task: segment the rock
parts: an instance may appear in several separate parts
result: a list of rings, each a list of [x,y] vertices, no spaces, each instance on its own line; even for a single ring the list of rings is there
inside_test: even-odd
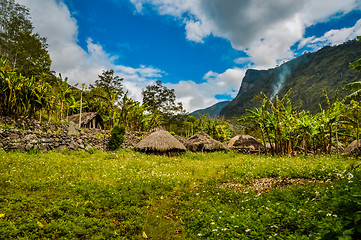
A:
[[[89,144],[85,146],[85,150],[87,150],[87,151],[93,147]],[[0,147],[1,147],[1,146],[0,145]]]
[[[73,143],[70,143],[68,146],[69,150],[78,150],[78,146]]]
[[[34,145],[33,147],[33,144],[29,143],[25,145],[25,150],[28,151],[32,149],[33,149]]]
[[[14,145],[16,149],[18,149],[20,151],[25,151],[26,149],[25,144],[18,144]]]
[[[59,152],[64,152],[66,150],[66,146],[65,145],[61,145],[59,146],[55,148],[54,147],[54,151]]]
[[[76,124],[72,122],[70,122],[69,127],[65,130],[67,131],[67,135],[71,136],[74,135],[79,136],[80,134],[79,130],[77,128]]]
[[[8,151],[17,149],[21,151],[39,150],[45,152],[52,150],[58,151],[77,150],[96,148],[100,150],[105,150],[107,145],[110,134],[109,131],[107,131],[96,129],[83,129],[84,137],[78,137],[79,131],[77,128],[76,124],[72,126],[62,123],[48,123],[43,122],[41,123],[37,122],[35,123],[27,119],[26,120],[17,122],[9,119],[9,124],[5,125],[14,126],[19,125],[24,126],[28,130],[21,131],[13,129],[0,129],[0,149]],[[53,134],[53,131],[57,131],[57,134]],[[77,135],[69,135],[70,132]],[[2,121],[4,125],[4,117]],[[69,133],[65,134],[65,132]]]

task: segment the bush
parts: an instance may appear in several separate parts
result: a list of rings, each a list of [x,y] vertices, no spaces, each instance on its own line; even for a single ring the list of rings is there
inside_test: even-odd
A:
[[[108,145],[108,148],[110,151],[114,151],[120,148],[120,147],[124,141],[125,130],[124,126],[120,125],[115,125],[111,131],[111,134]]]

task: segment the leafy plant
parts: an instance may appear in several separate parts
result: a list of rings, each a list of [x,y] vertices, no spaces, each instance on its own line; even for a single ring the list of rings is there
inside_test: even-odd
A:
[[[360,173],[352,170],[349,166],[360,162],[352,158],[339,159],[335,156],[301,157],[288,157],[254,156],[244,155],[233,152],[225,153],[187,153],[178,157],[151,156],[128,150],[119,150],[117,154],[98,151],[92,154],[85,152],[76,152],[36,154],[0,151],[0,239],[142,239],[145,235],[150,239],[270,239],[334,239],[338,237],[358,239],[357,230],[359,223],[357,212],[361,211],[358,196],[361,190]],[[253,187],[255,182],[265,178],[272,179],[304,179],[309,184],[285,184],[258,191]]]
[[[125,129],[124,126],[120,125],[115,125],[111,131],[111,135],[109,140],[108,147],[110,151],[114,151],[120,148],[120,147],[124,141],[125,137],[124,138],[125,133]]]

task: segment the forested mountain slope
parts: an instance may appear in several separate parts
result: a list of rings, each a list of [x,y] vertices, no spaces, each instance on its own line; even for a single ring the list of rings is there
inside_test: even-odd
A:
[[[207,116],[213,118],[218,117],[218,116],[221,111],[230,101],[221,101],[223,102],[219,102],[209,107],[204,109],[200,109],[193,112],[189,114],[191,116],[198,117],[198,112],[200,115],[207,114]]]
[[[341,89],[344,84],[356,81],[361,80],[361,73],[349,68],[349,64],[361,57],[361,43],[356,41],[350,41],[337,46],[327,46],[314,53],[307,53],[301,56],[272,69],[266,70],[258,70],[248,69],[244,78],[239,91],[235,99],[222,109],[220,115],[227,117],[237,117],[245,114],[247,109],[252,109],[259,105],[259,101],[253,98],[262,91],[269,97],[273,98],[276,93],[281,97],[292,87],[292,92],[290,98],[294,106],[310,111],[314,113],[319,111],[319,105],[326,106],[322,92],[325,89],[332,99],[337,90],[340,89],[340,97],[344,97],[348,92]]]

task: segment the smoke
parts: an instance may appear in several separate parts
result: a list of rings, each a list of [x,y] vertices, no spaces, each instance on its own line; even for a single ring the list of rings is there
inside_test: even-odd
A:
[[[283,86],[286,79],[290,74],[291,72],[289,67],[285,65],[282,68],[282,69],[278,76],[278,80],[273,86],[273,92],[270,98],[272,101],[274,98],[279,92]]]

